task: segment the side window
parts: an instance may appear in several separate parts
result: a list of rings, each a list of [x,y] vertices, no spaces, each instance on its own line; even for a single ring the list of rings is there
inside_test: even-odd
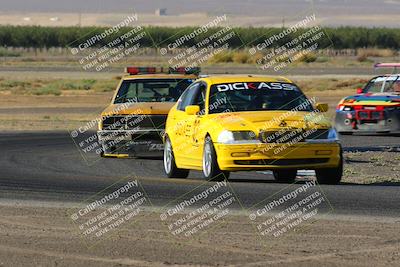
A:
[[[122,82],[117,94],[115,98],[115,103],[121,103],[125,102],[126,96],[128,91],[129,85],[126,81]]]
[[[193,100],[197,94],[198,90],[199,92],[200,84],[198,83],[194,83],[186,89],[184,93],[183,93],[178,101],[178,104],[177,109],[183,111],[186,109],[184,108],[194,102],[193,101]]]
[[[205,83],[201,83],[198,90],[197,94],[193,100],[195,100],[189,105],[199,105],[200,107],[200,113],[203,113],[204,115],[205,109],[204,111],[205,107],[206,92],[207,86]]]

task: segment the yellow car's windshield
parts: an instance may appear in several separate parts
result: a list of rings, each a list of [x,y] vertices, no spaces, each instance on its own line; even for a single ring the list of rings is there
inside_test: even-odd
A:
[[[135,79],[133,80],[127,80],[123,81],[119,89],[116,97],[114,103],[124,103],[129,100],[133,100],[137,102],[175,102],[179,98],[182,93],[193,81],[192,79]]]
[[[308,102],[306,97],[297,86],[291,83],[271,82],[240,82],[236,83],[220,84],[211,85],[209,107],[209,113],[233,112],[246,111],[284,110],[291,110],[296,108],[300,111],[312,111],[314,107]]]

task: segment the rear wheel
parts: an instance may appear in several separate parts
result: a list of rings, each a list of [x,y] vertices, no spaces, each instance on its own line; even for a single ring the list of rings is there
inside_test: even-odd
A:
[[[336,184],[340,183],[342,177],[343,169],[343,159],[342,150],[340,150],[340,159],[338,167],[332,168],[315,169],[316,175],[316,177],[319,184]]]
[[[293,183],[295,180],[297,174],[297,170],[295,169],[289,169],[285,170],[274,170],[273,173],[275,180],[282,183]]]
[[[163,159],[164,163],[164,169],[167,176],[167,177],[172,178],[187,178],[189,174],[189,170],[185,169],[181,169],[176,166],[175,160],[174,156],[171,142],[168,137],[166,137],[165,142],[164,151],[164,155]]]
[[[203,175],[205,179],[212,181],[222,181],[229,178],[229,174],[231,174],[227,171],[222,171],[219,169],[219,165],[218,165],[216,152],[213,145],[212,141],[210,137],[206,137],[204,145],[203,154],[202,167],[203,165]]]

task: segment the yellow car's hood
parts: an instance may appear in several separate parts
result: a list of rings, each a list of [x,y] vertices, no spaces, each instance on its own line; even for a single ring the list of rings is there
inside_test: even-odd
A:
[[[154,114],[163,115],[167,115],[169,111],[176,102],[143,102],[141,103],[133,103],[113,104],[109,105],[101,114],[102,116],[121,115],[145,114],[148,115]]]
[[[210,119],[215,122],[223,129],[234,131],[240,131],[251,130],[255,132],[262,130],[266,130],[284,128],[299,128],[308,129],[312,128],[321,129],[325,129],[331,127],[331,124],[327,118],[320,113],[310,112],[296,112],[290,113],[286,111],[257,111],[255,112],[238,112],[214,114],[210,114]]]

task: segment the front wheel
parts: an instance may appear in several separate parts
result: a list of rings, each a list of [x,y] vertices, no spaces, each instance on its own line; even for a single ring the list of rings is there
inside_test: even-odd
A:
[[[340,159],[338,167],[330,168],[317,169],[315,170],[316,174],[316,177],[319,184],[339,184],[341,180],[343,171],[343,160],[342,149],[340,152]]]
[[[172,147],[171,141],[166,137],[164,149],[164,154],[163,158],[164,164],[164,169],[167,176],[167,177],[172,178],[187,178],[189,174],[189,170],[185,169],[181,169],[176,166],[175,160]]]
[[[203,154],[202,166],[203,170],[203,175],[205,179],[212,181],[222,181],[229,178],[229,172],[220,170],[217,160],[217,156],[212,141],[210,137],[206,137],[204,145]]]

